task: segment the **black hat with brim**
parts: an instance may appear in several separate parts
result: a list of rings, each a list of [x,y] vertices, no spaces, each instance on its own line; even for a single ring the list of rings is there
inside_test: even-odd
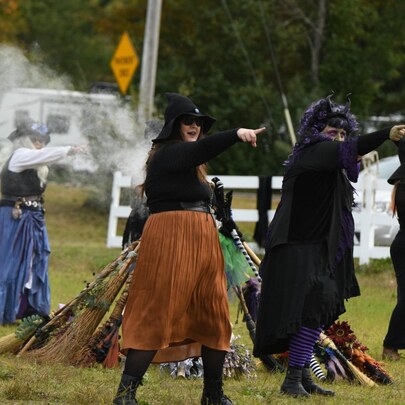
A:
[[[394,185],[398,180],[403,179],[405,178],[405,139],[401,139],[398,143],[398,156],[401,164],[393,173],[388,179],[388,183]]]
[[[153,143],[164,141],[172,135],[174,123],[180,117],[186,115],[192,115],[201,118],[203,122],[202,127],[203,134],[204,133],[208,132],[216,120],[211,116],[203,114],[189,98],[176,93],[165,93],[169,103],[165,111],[165,122],[163,127],[158,136],[152,140]]]

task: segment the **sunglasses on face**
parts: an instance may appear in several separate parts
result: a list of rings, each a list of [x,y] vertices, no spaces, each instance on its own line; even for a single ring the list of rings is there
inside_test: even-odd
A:
[[[189,126],[195,123],[195,125],[201,127],[203,123],[203,121],[201,118],[188,115],[190,116],[185,116],[181,119],[181,123]]]

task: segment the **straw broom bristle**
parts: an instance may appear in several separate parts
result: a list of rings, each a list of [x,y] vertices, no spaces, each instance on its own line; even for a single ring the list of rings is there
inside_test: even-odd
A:
[[[366,386],[372,387],[378,385],[366,375],[357,368],[352,362],[345,358],[345,357],[339,350],[333,341],[329,337],[322,333],[321,333],[320,337],[320,341],[326,346],[328,346],[336,352],[340,354],[339,358],[343,360],[345,365],[349,368],[353,375],[360,384]]]
[[[91,336],[104,316],[108,309],[108,305],[92,308],[88,308],[68,325],[65,332],[61,335],[56,337],[41,348],[30,352],[30,356],[34,356],[38,361],[48,363],[64,363],[71,364],[78,352]],[[116,293],[117,288],[121,288],[121,283],[110,283],[105,292],[97,301],[99,304],[108,302],[111,293]]]
[[[132,273],[128,278],[125,288],[115,306],[108,319],[93,335],[86,346],[82,348],[78,356],[78,361],[76,365],[87,367],[90,366],[96,362],[96,348],[99,343],[109,335],[114,328],[120,329],[119,328],[121,321],[122,313],[126,304],[127,299],[128,295],[129,286],[132,278]]]
[[[0,354],[7,353],[13,353],[26,341],[23,339],[21,339],[16,336],[15,333],[11,333],[11,334],[4,336],[0,338]]]
[[[37,330],[36,336],[33,336],[21,349],[17,356],[25,355],[28,350],[39,350],[38,347],[44,346],[43,342],[48,339],[51,332],[62,334],[64,333],[64,329],[71,325],[67,324],[71,316],[83,303],[87,299],[101,286],[105,283],[105,279],[115,272],[118,266],[120,275],[128,271],[128,267],[136,260],[136,254],[140,246],[140,241],[138,240],[134,242],[121,253],[120,256],[103,268],[103,269],[89,285],[84,289],[78,295],[62,308],[54,313],[50,321]]]
[[[374,381],[370,379],[367,375],[360,371],[352,362],[348,360],[346,364],[352,372],[355,377],[360,383],[362,385],[371,387],[377,385]]]
[[[105,287],[96,298],[95,303],[92,307],[88,307],[69,324],[67,326],[65,331],[52,339],[40,348],[31,351],[25,354],[30,357],[34,357],[37,361],[47,363],[55,363],[74,364],[78,361],[77,357],[80,350],[83,346],[87,344],[95,330],[107,312],[111,304],[122,287],[126,280],[129,274],[126,270],[122,272],[123,268],[128,269],[129,265],[136,260],[136,256],[130,256],[123,265],[110,279],[106,284]]]

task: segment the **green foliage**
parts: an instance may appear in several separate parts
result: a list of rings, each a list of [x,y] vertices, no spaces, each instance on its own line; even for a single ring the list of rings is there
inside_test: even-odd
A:
[[[370,259],[370,262],[367,264],[359,265],[358,267],[358,271],[365,274],[372,274],[376,273],[387,272],[388,271],[393,272],[393,266],[390,258],[385,258],[387,259]]]
[[[115,44],[112,43],[112,39],[98,32],[96,23],[103,18],[103,9],[96,0],[83,2],[79,0],[70,0],[66,2],[55,2],[51,0],[28,0],[20,3],[20,11],[28,26],[26,33],[21,33],[20,40],[25,43],[27,48],[33,50],[33,57],[40,50],[43,61],[54,70],[69,75],[77,87],[87,90],[92,82],[99,80],[107,80],[111,81],[112,77],[109,64]]]
[[[14,43],[18,42],[18,32],[24,32],[26,29],[26,20],[22,17],[18,8],[18,4],[16,0],[2,0],[0,3],[0,43]]]
[[[22,319],[15,332],[16,337],[17,337],[22,340],[24,340],[28,337],[33,334],[33,333],[44,320],[43,318],[38,315],[32,315]]]
[[[286,94],[294,128],[306,106],[315,99],[335,91],[339,100],[348,92],[353,93],[352,111],[361,119],[370,115],[394,113],[402,110],[405,87],[402,72],[405,66],[405,32],[401,29],[402,17],[405,13],[405,3],[393,0],[380,0],[372,2],[365,0],[318,0],[314,1],[302,0],[206,0],[202,3],[183,0],[165,0],[162,4],[156,84],[156,116],[161,117],[166,101],[163,94],[168,91],[179,92],[192,97],[201,109],[217,118],[214,130],[236,127],[257,127],[264,124],[268,127],[268,134],[263,136],[258,150],[240,147],[231,149],[211,163],[212,172],[231,174],[280,174],[291,143],[286,129],[284,109],[280,91]],[[143,0],[71,0],[63,2],[48,0],[3,0],[0,5],[1,40],[14,43],[23,48],[31,60],[70,77],[72,87],[87,90],[94,81],[116,82],[109,64],[123,31],[128,31],[141,62],[143,46],[147,3]],[[133,78],[129,91],[136,106],[141,68],[141,63]]]

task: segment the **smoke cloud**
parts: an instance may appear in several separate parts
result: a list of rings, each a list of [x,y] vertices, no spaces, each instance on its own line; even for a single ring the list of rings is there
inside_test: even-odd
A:
[[[80,140],[80,143],[89,143],[89,156],[69,158],[73,167],[86,167],[98,167],[102,172],[120,170],[124,175],[132,176],[134,184],[142,183],[144,179],[144,166],[151,143],[152,133],[149,138],[145,140],[145,123],[138,123],[135,108],[132,104],[110,95],[85,95],[75,98],[75,102],[66,98],[60,98],[54,105],[50,104],[49,111],[55,116],[59,116],[63,113],[68,115],[70,127],[70,132],[75,133],[71,138],[51,134],[51,142],[49,146],[61,143],[62,138],[68,145],[70,140]],[[6,148],[5,140],[10,132],[5,122],[10,120],[10,113],[5,117],[4,111],[8,96],[13,89],[19,88],[65,90],[71,91],[73,88],[70,77],[58,74],[48,67],[41,63],[31,62],[19,48],[8,46],[0,45],[0,164],[2,154]],[[34,110],[28,109],[32,119],[46,121],[46,117],[33,116]],[[21,103],[27,100],[22,99]]]

